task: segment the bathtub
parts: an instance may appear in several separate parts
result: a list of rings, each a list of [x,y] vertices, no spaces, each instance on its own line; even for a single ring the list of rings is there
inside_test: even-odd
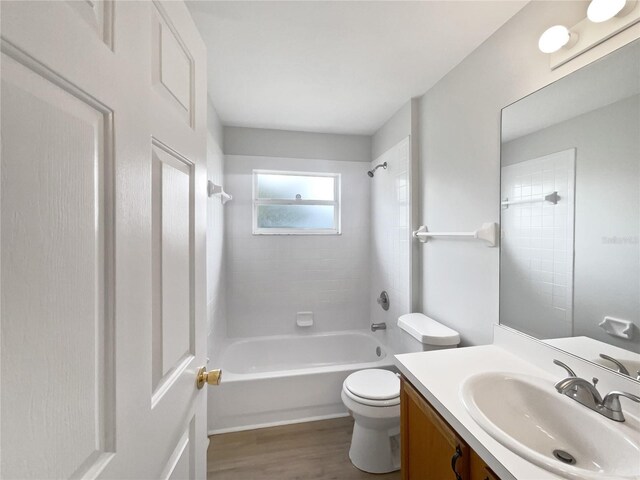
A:
[[[365,331],[347,331],[307,335],[285,335],[233,340],[220,351],[217,364],[223,369],[221,386],[209,390],[209,433],[213,434],[336,417],[349,415],[340,397],[343,381],[353,371],[368,368],[392,368],[392,357],[376,337],[381,335]]]

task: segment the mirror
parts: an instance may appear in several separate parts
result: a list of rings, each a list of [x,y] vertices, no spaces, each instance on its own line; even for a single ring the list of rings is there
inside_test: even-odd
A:
[[[640,379],[640,181],[640,40],[637,40],[503,109],[501,139],[501,198],[500,323],[516,329],[583,358]]]

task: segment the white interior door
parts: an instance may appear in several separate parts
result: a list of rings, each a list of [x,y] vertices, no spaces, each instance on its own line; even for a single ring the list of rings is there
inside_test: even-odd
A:
[[[1,245],[1,424],[0,465],[2,478],[204,478],[206,474],[206,390],[196,389],[196,370],[205,363],[206,102],[205,48],[183,2],[85,1],[1,1]]]

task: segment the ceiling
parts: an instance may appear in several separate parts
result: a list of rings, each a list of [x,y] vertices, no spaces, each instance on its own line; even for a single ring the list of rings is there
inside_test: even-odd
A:
[[[409,99],[424,93],[527,3],[519,0],[471,1],[448,0],[444,1],[187,1],[188,6],[205,42],[208,52],[208,93],[224,125],[233,126],[350,134],[372,134]]]

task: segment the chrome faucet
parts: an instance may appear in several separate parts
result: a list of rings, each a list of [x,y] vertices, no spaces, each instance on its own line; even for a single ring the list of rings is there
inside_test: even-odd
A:
[[[555,387],[558,392],[567,396],[587,407],[614,421],[623,422],[625,421],[620,402],[619,397],[625,397],[633,401],[640,403],[640,397],[627,392],[611,391],[603,399],[597,388],[598,379],[594,377],[592,383],[585,379],[576,376],[570,368],[558,361],[553,360],[555,364],[565,367],[571,376],[556,383]]]
[[[555,384],[555,387],[558,392],[571,398],[593,410],[597,410],[598,405],[601,405],[603,401],[602,397],[596,387],[598,379],[594,377],[592,383],[585,379],[578,377],[568,377]]]
[[[387,327],[385,322],[380,322],[382,323],[372,323],[371,326],[371,331],[374,332],[378,330],[386,330]]]

